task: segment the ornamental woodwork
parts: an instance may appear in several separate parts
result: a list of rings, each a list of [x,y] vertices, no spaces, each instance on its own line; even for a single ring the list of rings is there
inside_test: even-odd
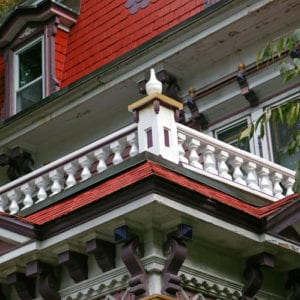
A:
[[[286,286],[287,289],[291,291],[291,297],[288,299],[293,300],[299,300],[300,298],[300,269],[294,269],[288,273],[288,278]]]
[[[87,253],[93,254],[96,260],[98,265],[103,272],[105,272],[111,270],[115,268],[115,258],[116,254],[115,245],[112,243],[103,240],[97,239],[92,239],[86,243],[86,249]]]
[[[59,284],[57,279],[53,271],[54,267],[42,262],[36,260],[31,262],[27,264],[26,269],[26,275],[30,277],[35,277],[39,278],[38,283],[38,289],[40,294],[43,298],[45,300],[59,300],[61,299],[59,293],[58,295]]]
[[[81,282],[82,281],[88,278],[88,257],[85,255],[77,252],[71,251],[66,251],[64,252],[59,254],[58,257],[59,264],[60,264],[64,265],[67,269],[71,278],[73,279],[75,283]]]
[[[258,291],[261,287],[263,282],[263,274],[261,268],[263,266],[270,267],[274,267],[274,260],[273,256],[267,253],[262,253],[252,257],[247,260],[246,267],[244,271],[243,276],[245,280],[245,284],[243,289],[242,291],[242,295],[241,300],[249,300],[254,299],[254,297]]]
[[[139,256],[142,252],[142,246],[139,241],[138,237],[134,237],[134,238],[127,242],[125,244],[121,249],[120,255],[131,276],[131,278],[127,281],[130,287],[129,292],[135,295],[136,299],[142,298],[148,295],[147,284],[146,285],[147,280],[147,276],[144,268],[140,260]]]
[[[33,158],[32,160],[31,154],[20,147],[16,147],[14,148],[9,150],[8,153],[4,153],[0,155],[0,166],[8,166],[7,173],[7,175],[10,180],[14,180],[32,171],[32,167],[34,163]]]
[[[179,276],[177,275],[187,255],[187,249],[184,243],[180,239],[173,237],[169,237],[164,246],[165,250],[168,254],[167,260],[166,260],[164,268],[162,272],[162,280],[163,282],[162,293],[172,297],[176,297],[176,293],[180,290],[180,284],[181,280]]]
[[[7,278],[7,282],[9,285],[13,285],[18,295],[21,300],[31,300],[34,298],[34,294],[35,288],[34,279],[26,277],[26,275],[22,273],[16,272],[13,273],[8,275]]]

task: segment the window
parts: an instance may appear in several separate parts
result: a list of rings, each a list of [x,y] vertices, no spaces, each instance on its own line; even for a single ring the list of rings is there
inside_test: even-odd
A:
[[[285,148],[290,139],[291,136],[295,130],[300,130],[300,123],[299,123],[293,128],[289,128],[285,125],[280,123],[281,122],[276,122],[272,121],[270,125],[271,129],[272,140],[273,150],[274,161],[277,163],[290,169],[295,170],[297,167],[298,160],[300,160],[300,152],[290,155],[285,151]]]
[[[216,131],[216,136],[218,139],[227,143],[243,150],[250,152],[250,145],[249,140],[241,142],[239,139],[239,136],[243,129],[245,129],[248,125],[248,123],[246,119],[244,119],[226,127]]]
[[[44,96],[44,72],[43,43],[43,39],[44,38],[40,37],[22,48],[16,51],[14,55],[14,74],[15,82],[14,101],[13,112],[16,113],[21,111],[27,108],[40,101]]]

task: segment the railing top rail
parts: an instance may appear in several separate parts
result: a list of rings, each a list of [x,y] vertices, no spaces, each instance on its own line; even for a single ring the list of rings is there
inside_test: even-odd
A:
[[[136,130],[137,128],[137,124],[133,123],[119,130],[108,135],[69,154],[58,159],[27,174],[19,178],[0,187],[0,195],[31,180],[36,177],[41,176],[52,170],[56,169],[62,166],[67,163],[72,161],[98,148],[107,144],[116,139]]]
[[[194,129],[188,127],[177,122],[177,128],[179,132],[186,134],[190,137],[197,139],[218,149],[221,149],[228,152],[231,155],[237,155],[240,157],[253,162],[260,166],[264,166],[275,172],[279,172],[283,175],[290,177],[295,177],[295,171],[289,169],[281,166],[265,159],[259,157],[253,154],[243,150],[211,137],[205,134]]]

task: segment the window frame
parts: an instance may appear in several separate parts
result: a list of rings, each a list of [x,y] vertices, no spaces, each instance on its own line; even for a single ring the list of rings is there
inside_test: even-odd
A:
[[[19,32],[14,39],[3,51],[3,56],[6,68],[5,69],[5,96],[3,114],[3,118],[6,119],[21,112],[17,112],[16,101],[16,75],[19,76],[16,72],[16,67],[15,54],[24,49],[41,38],[43,39],[42,63],[43,67],[43,96],[42,100],[59,89],[59,84],[56,78],[55,59],[55,38],[59,24],[59,18],[53,17],[45,23],[27,23]]]
[[[12,108],[12,113],[15,114],[21,111],[23,110],[17,110],[18,104],[18,98],[17,94],[21,91],[40,80],[41,78],[42,82],[42,97],[41,101],[45,96],[45,46],[44,37],[45,36],[41,35],[40,36],[27,43],[20,48],[15,51],[14,52],[13,64],[14,70],[14,90],[11,108]],[[19,87],[19,78],[20,58],[19,60],[20,54],[21,54],[35,45],[40,42],[41,42],[41,60],[42,69],[41,76],[40,76],[29,83],[22,87]]]

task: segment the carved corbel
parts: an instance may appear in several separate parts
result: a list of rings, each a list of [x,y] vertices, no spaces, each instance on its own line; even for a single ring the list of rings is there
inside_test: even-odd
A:
[[[12,149],[9,149],[8,153],[4,153],[0,155],[0,166],[8,166],[7,173],[7,175],[10,180],[14,180],[21,176],[22,176],[32,171],[32,167],[34,163],[33,158],[32,160],[31,154],[20,147],[16,147]]]
[[[26,277],[26,275],[22,273],[18,272],[10,273],[7,277],[7,283],[14,286],[18,295],[21,300],[30,300],[34,298],[35,284],[34,280],[31,278]]]
[[[247,260],[246,267],[244,271],[243,276],[245,280],[245,284],[243,289],[242,292],[241,300],[253,300],[255,295],[261,287],[263,282],[263,274],[261,268],[262,267],[264,266],[269,267],[274,267],[274,259],[272,255],[267,253],[262,253],[252,257]]]
[[[31,262],[27,264],[26,269],[26,275],[29,277],[37,277],[39,278],[38,283],[38,289],[40,294],[43,298],[45,300],[60,300],[61,298],[57,291],[58,291],[59,287],[59,284],[57,279],[53,271],[53,267],[45,263],[44,263],[37,260]]]
[[[0,286],[0,299],[3,300],[7,300],[7,298],[4,294],[2,288],[2,286]]]
[[[201,128],[199,129],[205,130],[209,127],[209,123],[207,119],[204,114],[200,113],[199,112],[198,106],[196,104],[194,100],[195,94],[195,89],[193,88],[191,88],[188,90],[189,96],[186,103],[190,111],[192,121],[196,122],[198,126],[196,126]]]
[[[74,281],[76,283],[80,282],[88,278],[88,265],[87,256],[83,254],[74,251],[70,251],[68,250],[64,252],[59,254],[58,257],[59,264],[61,264],[65,266],[68,270],[70,276]]]
[[[300,269],[294,269],[288,273],[288,279],[286,284],[286,288],[291,291],[291,297],[288,299],[293,300],[299,300],[300,298]]]
[[[86,249],[87,253],[93,254],[96,260],[98,265],[103,272],[105,272],[111,270],[115,267],[115,257],[116,253],[115,246],[114,244],[103,240],[97,239],[92,239],[86,243]]]
[[[120,252],[120,256],[124,263],[131,276],[132,277],[128,280],[129,288],[129,292],[135,295],[136,299],[142,298],[148,295],[147,282],[147,278],[145,270],[140,260],[143,253],[143,249],[139,239],[137,235],[130,233],[127,226],[123,226],[115,229],[115,242],[118,243],[124,242]]]
[[[164,268],[162,272],[162,283],[163,281],[162,293],[175,298],[177,292],[180,290],[180,284],[181,280],[179,276],[177,275],[183,263],[187,256],[187,249],[186,245],[182,241],[183,239],[190,240],[192,239],[192,230],[190,226],[180,224],[178,227],[178,231],[169,234],[167,240],[164,245],[164,251],[167,256]]]
[[[239,70],[237,74],[236,79],[240,88],[241,92],[241,93],[249,103],[251,107],[254,107],[258,105],[258,99],[255,93],[249,87],[245,73],[245,65],[243,64],[239,64],[238,69],[239,67]]]

